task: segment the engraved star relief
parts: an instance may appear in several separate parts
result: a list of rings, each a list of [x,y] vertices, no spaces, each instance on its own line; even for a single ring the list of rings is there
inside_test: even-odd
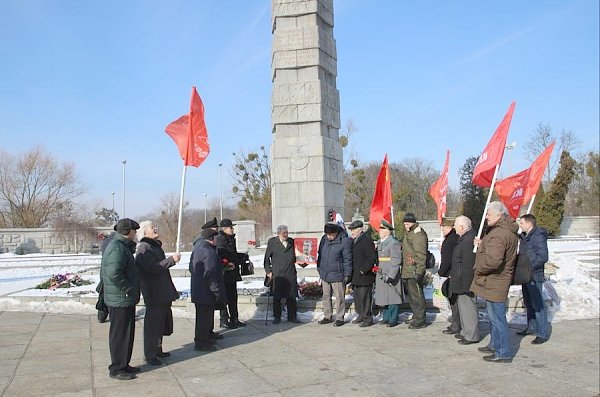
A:
[[[303,148],[303,146],[307,146],[308,144],[302,145],[290,145],[293,149],[292,153],[290,157],[290,163],[292,168],[297,170],[301,170],[307,167],[308,163],[309,163],[310,159],[307,152]]]

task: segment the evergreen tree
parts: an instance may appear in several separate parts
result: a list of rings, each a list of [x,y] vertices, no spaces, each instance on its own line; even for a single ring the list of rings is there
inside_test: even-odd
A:
[[[541,206],[544,199],[545,193],[545,191],[543,187],[543,184],[540,184],[540,186],[536,194],[535,200],[532,209],[532,214],[538,218],[539,218],[539,214],[541,213]]]
[[[539,210],[536,215],[539,225],[548,231],[549,236],[554,237],[560,234],[560,225],[563,219],[564,213],[564,205],[566,196],[568,192],[569,186],[573,179],[575,174],[574,169],[576,164],[575,160],[571,157],[568,151],[562,151],[560,162],[560,167],[546,194],[544,196],[540,203]]]
[[[478,157],[469,157],[465,162],[459,173],[460,175],[460,190],[462,198],[462,203],[460,213],[472,220],[474,230],[479,227],[485,206],[486,198],[484,188],[477,186],[472,183],[472,178],[473,172],[477,163]]]

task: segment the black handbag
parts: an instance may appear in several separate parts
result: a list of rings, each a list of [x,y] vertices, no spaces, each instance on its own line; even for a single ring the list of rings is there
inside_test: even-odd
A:
[[[529,259],[525,253],[517,254],[517,257],[513,273],[513,276],[511,285],[520,285],[529,283],[533,280],[533,276],[531,267]]]
[[[250,260],[248,254],[242,254],[242,262],[240,267],[240,271],[242,276],[251,275],[255,274],[254,273],[254,268],[253,264]]]

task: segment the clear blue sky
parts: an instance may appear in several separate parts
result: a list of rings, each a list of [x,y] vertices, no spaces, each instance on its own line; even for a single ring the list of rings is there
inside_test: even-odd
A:
[[[103,206],[112,207],[111,192],[116,191],[116,209],[120,213],[122,160],[127,159],[127,216],[135,217],[155,209],[164,194],[180,192],[181,162],[176,147],[163,130],[168,123],[188,111],[191,86],[196,85],[204,103],[212,153],[200,168],[188,168],[186,198],[192,207],[203,208],[203,192],[216,199],[219,189],[219,162],[223,163],[224,192],[229,196],[232,153],[271,144],[270,104],[271,96],[271,2],[267,0],[221,1],[136,0],[129,1],[1,0],[0,9],[0,148],[15,154],[40,144],[62,161],[75,163],[82,180],[90,187],[87,200],[100,199]],[[521,146],[540,122],[574,131],[581,143],[581,151],[599,149],[599,4],[598,0],[548,1],[408,1],[335,0],[335,27],[342,126],[351,118],[359,131],[351,142],[362,162],[381,161],[386,151],[391,162],[414,156],[429,159],[441,170],[446,148],[451,149],[451,186],[457,187],[457,172],[467,157],[479,155],[513,99],[517,104],[508,140],[520,143],[511,155],[513,173],[529,165]]]

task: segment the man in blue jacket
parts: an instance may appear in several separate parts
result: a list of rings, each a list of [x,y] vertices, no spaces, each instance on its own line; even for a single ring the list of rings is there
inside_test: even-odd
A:
[[[332,222],[327,222],[324,227],[325,234],[321,239],[318,250],[317,267],[322,283],[323,294],[322,299],[324,317],[318,324],[325,324],[332,323],[332,292],[336,299],[336,320],[333,326],[341,326],[344,324],[345,304],[345,286],[351,281],[352,271],[352,242],[338,225]]]
[[[531,214],[527,214],[520,217],[520,225],[523,232],[520,248],[520,255],[527,255],[533,274],[533,278],[531,282],[522,285],[523,298],[527,311],[528,327],[524,330],[516,333],[520,335],[536,334],[536,338],[530,343],[535,344],[540,344],[544,343],[549,339],[550,331],[545,305],[542,294],[542,287],[545,279],[544,272],[544,268],[545,264],[548,260],[548,250],[547,241],[548,235],[546,230],[537,226],[535,216]]]

